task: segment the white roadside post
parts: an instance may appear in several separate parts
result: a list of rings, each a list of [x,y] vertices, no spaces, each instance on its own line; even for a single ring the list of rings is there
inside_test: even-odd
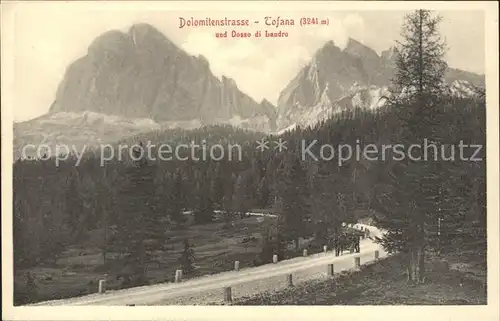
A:
[[[225,287],[224,290],[224,302],[227,304],[231,304],[232,302],[232,294],[231,287]]]
[[[328,264],[327,273],[327,274],[329,277],[333,277],[334,273],[334,264]]]
[[[180,270],[176,270],[175,277],[175,282],[178,283],[182,281],[182,270],[178,269]]]
[[[99,280],[99,284],[98,293],[102,294],[105,293],[106,289],[106,280]]]
[[[355,265],[355,269],[359,270],[361,266],[360,263],[360,257],[355,257],[354,260]]]

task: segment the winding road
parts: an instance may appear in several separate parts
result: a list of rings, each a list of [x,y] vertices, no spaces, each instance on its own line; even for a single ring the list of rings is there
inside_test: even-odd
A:
[[[309,280],[327,277],[327,264],[334,264],[334,272],[336,273],[354,268],[354,257],[360,257],[361,264],[374,260],[374,252],[378,249],[380,258],[387,256],[381,247],[369,239],[365,239],[360,241],[360,253],[350,254],[346,252],[340,256],[336,257],[333,251],[281,261],[273,264],[269,264],[257,267],[242,269],[238,271],[230,271],[189,280],[179,283],[167,283],[106,292],[102,294],[95,294],[67,299],[41,302],[32,305],[37,306],[74,306],[91,305],[114,306],[137,305],[195,305],[218,304],[223,302],[223,287],[231,287],[233,299],[249,296],[268,291],[282,290],[288,286],[286,276],[292,274],[294,285]],[[374,227],[361,224],[357,224],[355,228],[368,227],[372,235],[378,236],[382,233]]]

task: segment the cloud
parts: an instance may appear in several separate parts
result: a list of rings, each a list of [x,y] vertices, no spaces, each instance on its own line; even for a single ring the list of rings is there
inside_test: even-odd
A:
[[[249,39],[231,39],[233,38],[224,39],[216,38],[214,32],[196,30],[190,33],[182,44],[182,48],[190,54],[196,56],[201,54],[207,58],[210,63],[211,70],[215,75],[219,77],[223,75],[231,76],[226,72],[239,65],[246,68],[253,65],[258,68],[259,62],[266,58],[259,44]]]
[[[333,40],[336,46],[341,47],[339,48],[344,49],[347,44],[349,38],[351,37],[361,41],[364,33],[364,20],[360,15],[356,14],[348,14],[345,18],[341,19],[339,18],[329,19],[329,26],[321,26],[317,32],[311,34],[311,36],[315,37],[317,43],[324,43],[328,41]]]
[[[197,31],[190,33],[182,44],[182,48],[187,52],[193,55],[196,55],[202,52],[206,55],[212,55],[216,52],[220,45],[220,41],[215,38],[213,34],[208,32]]]
[[[351,14],[349,15],[343,19],[342,23],[344,28],[345,28],[347,35],[348,33],[350,37],[357,39],[356,40],[362,41],[364,40],[365,30],[365,26],[363,18],[358,14]]]

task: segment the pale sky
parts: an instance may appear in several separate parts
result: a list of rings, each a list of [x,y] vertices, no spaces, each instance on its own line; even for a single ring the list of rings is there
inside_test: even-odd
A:
[[[212,72],[217,76],[225,75],[234,79],[240,89],[259,102],[263,97],[276,104],[279,93],[309,60],[316,50],[329,40],[333,40],[339,46],[344,46],[347,37],[352,37],[372,48],[378,53],[390,47],[398,37],[404,11],[343,11],[323,10],[286,12],[286,5],[279,9],[260,11],[182,11],[139,10],[129,6],[123,10],[116,7],[90,7],[54,4],[24,6],[16,12],[14,30],[14,95],[13,121],[24,121],[46,113],[55,97],[56,90],[63,77],[66,67],[77,59],[85,55],[88,47],[95,38],[106,31],[114,29],[125,31],[134,23],[149,23],[158,29],[181,48],[194,55],[202,54],[208,59]],[[484,74],[485,51],[484,44],[484,16],[482,11],[441,11],[442,18],[441,33],[446,38],[449,49],[447,59],[449,66]],[[259,24],[245,29],[229,27],[179,28],[179,17],[202,19],[206,17],[259,20]],[[259,29],[288,31],[289,38],[274,39],[268,38],[252,39],[216,39],[214,32],[234,29],[254,32]],[[277,16],[295,18],[296,25],[300,16],[310,16],[329,20],[329,26],[315,26],[301,27],[297,25],[280,28],[264,27],[264,16]]]

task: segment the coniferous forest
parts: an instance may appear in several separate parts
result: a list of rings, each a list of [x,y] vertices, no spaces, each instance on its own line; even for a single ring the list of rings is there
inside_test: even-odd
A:
[[[14,165],[14,262],[17,271],[54,264],[65,250],[90,242],[106,256],[106,272],[140,276],[136,284],[147,274],[147,264],[155,260],[155,254],[169,246],[169,240],[164,237],[166,230],[183,230],[189,224],[207,225],[217,221],[232,222],[251,209],[266,209],[280,215],[276,229],[264,233],[279,235],[263,243],[262,248],[269,247],[269,242],[295,242],[299,237],[324,236],[339,228],[341,222],[369,218],[385,226],[391,222],[393,230],[404,229],[405,211],[398,211],[394,205],[405,200],[404,190],[412,188],[411,177],[398,172],[397,161],[348,160],[339,167],[337,159],[315,161],[311,157],[301,160],[301,142],[319,141],[309,150],[316,155],[320,153],[314,148],[323,144],[380,145],[398,142],[401,125],[395,105],[374,111],[358,110],[342,113],[311,128],[298,128],[280,136],[288,145],[287,151],[270,150],[256,151],[254,144],[262,135],[224,126],[215,126],[196,131],[155,132],[143,137],[131,137],[129,143],[148,141],[157,144],[167,141],[207,141],[207,145],[228,140],[243,147],[242,160],[198,161],[110,161],[102,167],[98,154],[89,153],[78,166],[74,166],[76,159],[69,159],[56,167],[54,160],[17,160]],[[452,249],[458,244],[474,244],[480,252],[486,249],[485,164],[486,151],[484,147],[476,157],[483,160],[477,162],[460,160],[432,162],[438,169],[442,183],[434,186],[440,190],[435,193],[439,211],[428,210],[425,227],[429,247],[437,247],[437,221],[441,219],[442,235],[438,244],[443,250]],[[443,106],[439,136],[442,144],[485,144],[485,100],[448,98]],[[133,268],[131,272],[117,271],[110,262],[116,261],[121,268],[124,259]],[[388,182],[395,181],[402,183],[396,194]],[[193,256],[188,248],[183,261],[191,262]],[[414,175],[420,175],[418,165],[414,165]],[[395,251],[399,242],[392,242]],[[186,223],[191,215],[194,219]]]
[[[274,253],[281,258],[300,256],[303,249],[321,253],[324,244],[331,246],[343,232],[343,223],[365,222],[388,232],[376,240],[387,252],[403,255],[402,267],[412,285],[425,283],[427,255],[471,252],[486,261],[486,109],[484,92],[468,97],[453,95],[442,88],[446,64],[443,60],[444,47],[436,30],[439,20],[424,10],[417,10],[406,18],[392,85],[395,95],[382,107],[374,109],[355,108],[337,113],[313,126],[295,128],[278,135],[269,135],[222,125],[213,125],[194,130],[175,129],[141,134],[116,143],[112,155],[104,160],[100,151],[88,151],[80,161],[74,155],[58,164],[52,159],[17,159],[13,166],[14,291],[16,304],[76,296],[95,292],[97,279],[105,277],[114,289],[171,281],[175,270],[180,269],[189,277],[231,270],[236,259],[247,267],[269,263]],[[191,153],[186,149],[170,160],[146,157],[140,153],[141,146],[151,146],[152,155],[158,155],[162,143],[173,147],[183,144],[195,144],[205,147]],[[206,151],[215,145],[228,147],[222,157],[206,157]],[[352,155],[341,161],[338,146],[351,146]],[[255,212],[273,214],[249,220],[248,215]],[[416,144],[421,147],[413,154],[409,147]],[[137,147],[124,151],[119,148],[124,145]],[[284,142],[279,149],[276,142]],[[228,146],[238,146],[236,151]]]

